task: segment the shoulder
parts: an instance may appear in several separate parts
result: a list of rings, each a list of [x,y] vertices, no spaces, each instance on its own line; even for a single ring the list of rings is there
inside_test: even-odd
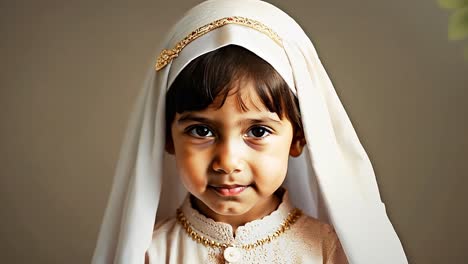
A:
[[[171,244],[177,242],[177,234],[179,233],[180,225],[178,225],[175,218],[169,218],[157,223],[154,232],[153,230],[152,240],[148,249],[146,253],[148,260],[146,263],[160,263],[157,260],[165,259],[168,251],[171,247]]]
[[[170,217],[156,223],[155,228],[153,232],[153,237],[156,235],[167,232],[171,230],[178,225],[175,217]]]
[[[165,242],[175,235],[173,234],[178,233],[178,232],[181,226],[177,224],[177,220],[173,217],[169,218],[157,223],[153,232],[151,245],[152,244],[156,245]]]
[[[321,221],[313,217],[304,214],[298,219],[297,224],[297,228],[301,229],[315,238],[323,241],[324,240],[333,240],[337,237],[334,228],[329,224]]]
[[[344,264],[348,263],[344,252],[336,232],[332,225],[321,221],[313,217],[307,215],[303,215],[298,221],[298,227],[304,234],[308,234],[304,238],[308,241],[305,243],[313,247],[319,247],[323,257],[324,263],[331,264]]]

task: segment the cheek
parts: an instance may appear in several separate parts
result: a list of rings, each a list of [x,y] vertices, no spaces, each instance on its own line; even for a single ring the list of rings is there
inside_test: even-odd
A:
[[[279,164],[279,161],[273,161],[269,162],[265,162],[258,165],[263,165],[262,168],[258,169],[256,173],[255,180],[254,180],[259,192],[263,196],[269,196],[280,187],[284,180],[286,176],[287,170],[287,162],[284,166]]]
[[[284,144],[268,151],[268,153],[264,153],[261,158],[257,159],[253,164],[254,168],[254,174],[256,178],[256,182],[260,190],[267,192],[273,191],[277,189],[283,182],[286,176],[288,166],[289,150],[289,145]]]
[[[188,148],[178,145],[180,146],[176,146],[176,150],[175,155],[177,171],[182,181],[186,188],[190,190],[194,190],[202,188],[205,188],[207,182],[206,171],[207,171],[206,158],[204,154],[199,152],[195,153]]]

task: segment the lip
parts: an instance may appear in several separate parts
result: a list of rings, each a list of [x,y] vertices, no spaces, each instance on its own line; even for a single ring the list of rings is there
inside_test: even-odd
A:
[[[212,185],[211,188],[220,195],[223,196],[235,196],[241,194],[245,189],[249,187],[249,185],[218,185],[216,186]]]

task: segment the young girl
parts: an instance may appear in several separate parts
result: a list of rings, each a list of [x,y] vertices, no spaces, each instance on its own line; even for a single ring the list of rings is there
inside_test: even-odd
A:
[[[190,194],[176,215],[156,228],[151,246],[148,250],[149,263],[254,263],[347,263],[339,241],[330,226],[306,216],[290,204],[287,193],[281,186],[286,176],[289,155],[296,157],[300,155],[305,144],[297,101],[293,93],[283,79],[268,63],[243,47],[228,45],[194,59],[178,75],[169,89],[166,98],[166,150],[175,156],[178,173]]]
[[[194,7],[176,24],[164,42],[154,68],[149,74],[131,119],[117,168],[114,184],[92,263],[145,263],[163,263],[407,263],[402,247],[386,215],[384,206],[380,199],[372,167],[310,41],[297,23],[285,13],[270,4],[256,0],[211,0]]]

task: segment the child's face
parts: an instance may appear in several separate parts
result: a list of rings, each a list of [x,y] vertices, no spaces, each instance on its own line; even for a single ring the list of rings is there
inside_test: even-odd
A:
[[[254,211],[258,212],[271,207],[273,193],[280,187],[286,176],[289,153],[298,153],[294,148],[299,144],[293,144],[293,128],[291,122],[286,118],[281,119],[276,113],[269,112],[263,105],[252,87],[253,83],[246,83],[239,91],[248,110],[241,110],[236,95],[229,95],[222,107],[218,108],[211,105],[219,106],[218,99],[205,110],[185,112],[181,114],[177,113],[171,127],[173,145],[169,147],[175,156],[178,172],[187,190],[207,207],[213,213],[223,216],[240,216]]]

